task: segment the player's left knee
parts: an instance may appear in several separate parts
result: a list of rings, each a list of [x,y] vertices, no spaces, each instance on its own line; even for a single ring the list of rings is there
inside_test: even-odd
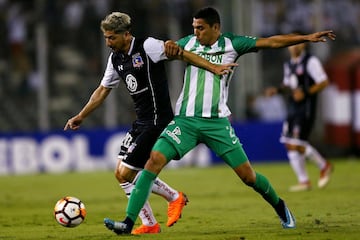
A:
[[[150,159],[147,162],[145,166],[145,169],[149,170],[155,173],[159,173],[164,166],[165,166],[167,162],[165,156],[161,153],[157,151],[152,151],[150,155]]]
[[[132,182],[134,179],[138,171],[128,168],[120,164],[115,170],[115,176],[119,183]]]

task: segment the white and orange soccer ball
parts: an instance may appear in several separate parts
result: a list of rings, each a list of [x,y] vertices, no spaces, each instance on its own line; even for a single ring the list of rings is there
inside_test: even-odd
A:
[[[79,199],[75,197],[68,196],[62,198],[58,200],[54,208],[54,215],[57,222],[61,225],[65,227],[75,227],[81,224],[84,220],[86,215],[86,211],[84,203]]]

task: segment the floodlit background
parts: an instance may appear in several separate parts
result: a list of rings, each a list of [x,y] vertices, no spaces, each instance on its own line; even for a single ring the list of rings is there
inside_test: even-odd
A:
[[[198,9],[205,6],[214,6],[220,11],[223,32],[232,31],[241,35],[250,35],[262,37],[299,30],[310,32],[331,29],[338,35],[336,41],[323,44],[311,44],[310,49],[323,61],[331,81],[331,86],[320,96],[317,127],[312,137],[315,143],[329,156],[357,154],[360,144],[360,55],[357,47],[360,41],[360,1],[356,0],[205,0],[61,0],[0,0],[0,168],[0,172],[9,172],[16,156],[29,164],[29,160],[24,160],[31,152],[35,156],[41,152],[42,156],[64,157],[63,150],[73,143],[64,143],[65,148],[39,150],[38,145],[22,149],[23,141],[17,145],[11,144],[23,136],[27,136],[25,143],[35,139],[36,145],[52,137],[54,132],[64,138],[61,131],[68,118],[76,114],[87,101],[91,93],[98,85],[102,77],[109,51],[105,46],[99,26],[102,19],[112,11],[122,11],[131,15],[133,23],[133,34],[138,37],[151,36],[166,40],[171,39],[175,40],[192,33],[192,14]],[[251,145],[259,141],[259,146],[263,145],[264,137],[277,143],[283,115],[281,104],[282,99],[263,99],[262,92],[265,87],[280,84],[282,80],[282,63],[288,57],[286,49],[262,51],[241,57],[232,82],[229,104],[233,112],[232,119],[235,125],[244,129],[246,139],[251,139]],[[125,131],[134,118],[132,103],[124,88],[120,87],[109,96],[105,105],[92,114],[83,124],[82,128],[91,131],[96,129],[96,137],[85,134],[85,142],[114,129],[121,128]],[[183,65],[179,61],[167,64],[172,98],[174,103],[181,88]],[[86,156],[91,156],[93,151],[101,155],[105,150],[93,150],[95,144],[90,143],[91,148]],[[269,109],[278,106],[280,100],[280,108],[277,115],[270,115],[275,112]],[[276,130],[266,135],[275,123]],[[279,151],[271,147],[262,151]],[[257,113],[255,105],[264,110]],[[36,167],[44,169],[43,162]],[[250,134],[246,129],[255,129]]]

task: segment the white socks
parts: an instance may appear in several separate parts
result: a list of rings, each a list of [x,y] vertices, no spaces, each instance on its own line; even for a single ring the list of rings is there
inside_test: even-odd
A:
[[[179,197],[179,192],[171,187],[159,178],[157,177],[154,181],[154,183],[151,190],[152,192],[163,197],[169,202],[171,202],[175,200]],[[133,181],[134,186],[136,182],[142,171],[139,171]]]
[[[305,153],[306,158],[310,159],[311,160],[317,165],[320,170],[324,169],[324,168],[326,165],[326,161],[316,149],[309,144],[306,144],[306,148]]]
[[[163,197],[169,202],[171,202],[175,200],[179,197],[179,192],[176,190],[172,188],[163,181],[157,177],[154,182],[154,183],[152,187],[152,192],[159,195]]]
[[[287,153],[291,167],[292,167],[298,179],[299,184],[300,183],[304,183],[309,181],[309,178],[306,170],[305,161],[305,155],[300,153],[299,152],[294,150],[291,150],[287,152]]]

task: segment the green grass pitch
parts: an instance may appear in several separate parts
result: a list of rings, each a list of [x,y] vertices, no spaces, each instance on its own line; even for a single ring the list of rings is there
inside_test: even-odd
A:
[[[165,226],[167,205],[161,197],[152,194],[150,200],[157,219],[162,227],[162,234],[135,236],[118,236],[106,229],[102,223],[104,216],[120,220],[124,217],[127,199],[115,180],[112,171],[84,173],[46,174],[19,176],[0,176],[0,239],[68,239],[120,239],[193,240],[265,240],[269,239],[280,240],[339,240],[360,239],[360,160],[333,159],[335,168],[330,184],[324,189],[317,189],[318,170],[309,163],[308,168],[314,186],[310,192],[292,193],[287,191],[288,187],[296,182],[294,175],[288,163],[254,164],[256,170],[268,177],[274,187],[282,198],[284,198],[297,219],[297,229],[282,229],[277,216],[271,207],[259,195],[239,181],[231,169],[226,166],[219,166],[204,168],[165,169],[159,177],[188,195],[190,202],[184,209],[182,218],[171,229]],[[86,204],[87,216],[83,224],[75,228],[66,228],[59,225],[53,217],[53,208],[57,200],[66,195],[78,197]]]

